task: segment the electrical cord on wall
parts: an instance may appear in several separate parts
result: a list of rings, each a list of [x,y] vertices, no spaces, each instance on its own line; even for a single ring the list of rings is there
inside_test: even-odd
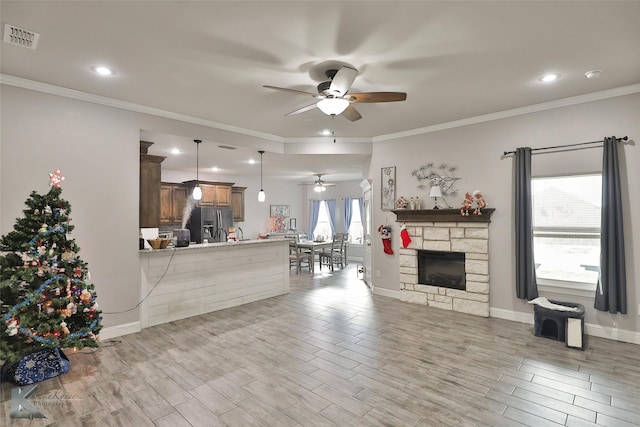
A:
[[[137,308],[146,300],[159,284],[166,275],[174,257],[176,250],[175,247],[172,251],[171,256],[165,270],[161,276],[141,301],[140,301],[133,307],[129,309],[121,311],[113,312],[109,312],[103,311],[102,314],[109,315],[121,314],[129,312]]]

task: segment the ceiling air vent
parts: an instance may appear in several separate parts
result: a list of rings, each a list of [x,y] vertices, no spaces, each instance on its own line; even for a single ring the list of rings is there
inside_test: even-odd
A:
[[[37,43],[39,38],[39,34],[32,31],[17,27],[9,24],[5,24],[3,41],[7,43],[20,46],[25,47],[32,49],[36,49]]]
[[[225,145],[220,145],[217,147],[224,149],[230,150],[234,150],[238,148],[236,147]]]

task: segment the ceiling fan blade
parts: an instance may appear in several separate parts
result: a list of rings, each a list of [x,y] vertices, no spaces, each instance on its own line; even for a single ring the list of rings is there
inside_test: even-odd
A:
[[[341,96],[345,95],[351,86],[358,73],[356,69],[349,67],[344,66],[339,69],[331,81],[329,91],[331,95],[337,96]]]
[[[309,92],[292,89],[273,86],[267,85],[263,85],[264,88],[274,89],[276,90],[288,92],[302,95],[314,97],[318,97],[318,94]]]
[[[361,114],[351,105],[350,104],[347,108],[341,115],[351,121],[356,121],[362,118]]]
[[[402,101],[406,100],[407,94],[402,92],[366,92],[364,93],[352,93],[348,94],[345,98],[350,100],[350,102],[357,103],[364,103],[387,102]]]
[[[293,111],[286,114],[284,115],[287,116],[295,115],[309,111],[317,107],[315,103],[310,105],[309,105],[298,109]]]

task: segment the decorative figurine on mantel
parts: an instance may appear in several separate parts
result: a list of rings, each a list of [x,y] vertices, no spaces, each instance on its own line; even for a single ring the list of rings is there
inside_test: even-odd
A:
[[[487,204],[483,197],[483,196],[479,190],[475,190],[472,194],[475,199],[476,206],[473,212],[475,215],[482,216],[483,214],[481,210],[487,206]]]
[[[465,197],[462,203],[462,207],[460,211],[461,216],[469,216],[469,211],[472,207],[473,203],[473,196],[470,192],[465,192]]]
[[[469,216],[470,209],[474,215],[483,216],[482,210],[487,206],[487,204],[482,194],[479,190],[475,190],[473,193],[465,192],[465,197],[462,203],[462,207],[460,211],[461,216]]]
[[[421,200],[419,196],[416,196],[413,204],[412,209],[419,210],[421,209]]]
[[[400,196],[396,201],[396,208],[399,209],[405,209],[409,206],[409,202],[402,196]]]

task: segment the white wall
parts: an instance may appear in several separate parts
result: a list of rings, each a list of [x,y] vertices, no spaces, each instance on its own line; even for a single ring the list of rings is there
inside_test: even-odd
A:
[[[128,114],[119,110],[15,88],[3,86],[1,103],[2,161],[0,171],[2,184],[0,188],[2,219],[0,233],[5,234],[13,229],[15,218],[23,216],[24,203],[33,190],[43,194],[49,191],[48,174],[59,168],[66,179],[62,185],[62,197],[71,203],[71,222],[75,227],[73,235],[80,248],[79,256],[87,262],[102,310],[108,312],[121,311],[135,306],[139,299],[140,287],[140,273],[137,244],[138,215],[139,147],[139,129]],[[137,310],[117,315],[103,314],[103,326],[110,326],[138,321]]]
[[[418,182],[410,172],[429,162],[458,166],[457,175],[462,179],[456,184],[461,193],[457,198],[448,200],[452,207],[460,207],[464,192],[480,189],[491,207],[496,209],[490,227],[490,271],[491,279],[490,308],[521,313],[532,313],[531,306],[515,297],[513,255],[514,251],[512,182],[513,164],[512,158],[501,159],[503,152],[526,146],[540,147],[601,140],[605,136],[628,136],[633,139],[640,139],[640,93],[621,97],[561,108],[394,140],[374,143],[370,175],[374,189],[373,215],[375,229],[379,224],[395,222],[395,214],[380,209],[379,188],[381,167],[397,166],[397,195],[418,195],[427,200],[427,190],[417,190]],[[640,301],[640,250],[640,185],[640,151],[638,145],[626,145],[621,159],[623,190],[628,196],[624,203],[628,304],[628,315],[612,315],[593,310],[593,298],[581,302],[587,307],[586,322],[640,332],[638,308]],[[533,171],[538,174],[601,170],[602,149],[592,149],[561,154],[536,155],[533,159]],[[384,254],[379,239],[374,236],[373,267],[382,276],[375,279],[375,287],[398,291],[398,256]],[[399,230],[394,223],[393,246],[399,248]]]

